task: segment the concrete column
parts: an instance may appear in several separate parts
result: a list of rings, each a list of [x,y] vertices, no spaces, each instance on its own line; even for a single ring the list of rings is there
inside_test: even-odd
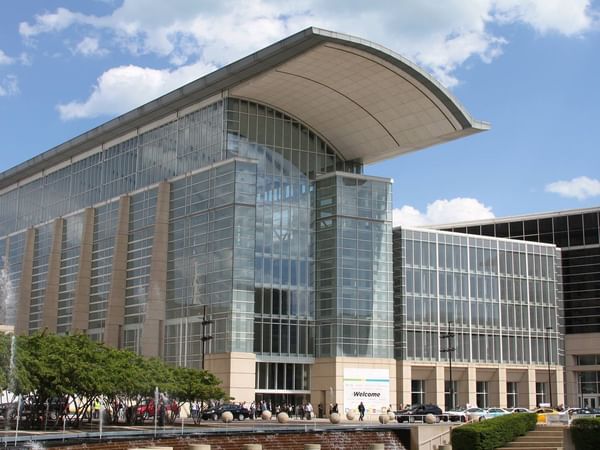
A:
[[[150,283],[148,297],[142,330],[141,343],[141,352],[143,356],[154,357],[161,356],[164,342],[163,332],[166,308],[167,269],[169,218],[170,194],[170,184],[166,182],[159,183],[156,209],[150,272]]]
[[[525,406],[529,408],[534,408],[536,405],[536,370],[533,368],[528,368],[527,370],[525,383],[526,389],[524,393],[524,399],[526,402]]]
[[[427,403],[433,403],[439,405],[445,405],[445,367],[442,365],[438,365],[433,368],[430,378],[426,380],[426,392],[425,397]]]
[[[30,227],[26,232],[25,241],[25,245],[22,262],[19,292],[19,297],[17,305],[17,313],[15,327],[15,335],[27,335],[29,332],[29,322],[31,295],[33,261],[34,253],[34,247],[36,235],[36,230]]]
[[[410,365],[407,361],[398,361],[397,368],[397,409],[401,409],[404,405],[412,403],[412,369]]]
[[[470,405],[477,405],[477,371],[475,367],[469,366],[467,369],[467,379],[468,399],[467,403]]]
[[[507,407],[506,379],[506,367],[499,366],[495,375],[490,382],[490,388],[489,397],[490,405],[496,405],[500,407]]]
[[[571,406],[579,406],[578,391],[578,380],[577,373],[572,367],[566,366],[566,385],[567,389],[566,396],[566,405]]]
[[[51,248],[48,261],[47,281],[46,286],[44,302],[42,309],[42,328],[46,329],[51,333],[56,333],[57,327],[58,303],[60,274],[61,258],[63,238],[64,219],[58,218],[53,221],[53,234]]]
[[[89,317],[89,301],[91,277],[93,237],[95,214],[94,208],[87,208],[83,214],[83,227],[80,248],[78,273],[76,281],[75,292],[72,314],[71,331],[74,332],[80,331],[84,332],[88,329]]]
[[[232,352],[230,353],[212,353],[206,354],[205,361],[205,369],[211,372],[222,381],[222,387],[228,395],[234,398],[236,402],[241,402],[245,401],[250,402],[255,399],[255,382],[256,360],[256,353],[250,353]]]
[[[554,368],[554,375],[553,380],[554,378],[555,383],[552,388],[553,395],[555,395],[556,401],[551,405],[555,407],[561,405],[565,405],[564,379],[564,373],[562,367],[559,366]]]
[[[119,199],[119,207],[118,220],[112,259],[111,286],[109,293],[104,334],[104,343],[112,347],[119,348],[121,337],[121,329],[124,319],[124,308],[126,289],[126,277],[129,221],[130,197],[124,196]]]

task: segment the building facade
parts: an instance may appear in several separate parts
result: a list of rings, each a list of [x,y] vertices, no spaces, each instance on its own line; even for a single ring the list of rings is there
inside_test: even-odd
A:
[[[407,404],[430,402],[449,407],[468,404],[483,407],[534,407],[542,403],[562,404],[564,400],[563,383],[563,346],[561,295],[560,251],[553,245],[524,242],[421,229],[395,228],[394,237],[395,355],[397,360],[400,398]]]
[[[563,284],[565,334],[565,377],[566,403],[571,406],[581,406],[600,407],[600,225],[600,208],[585,209],[502,218],[485,221],[441,226],[441,228],[461,233],[501,237],[532,242],[552,243],[561,249],[562,258],[561,269]]]
[[[391,180],[364,175],[364,165],[486,130],[488,126],[472,119],[457,101],[424,71],[387,49],[361,39],[312,28],[303,31],[202,78],[0,174],[0,245],[3,305],[1,322],[14,326],[19,335],[43,330],[56,333],[85,332],[97,341],[183,366],[207,368],[221,378],[225,390],[238,401],[268,399],[274,403],[312,401],[314,405],[336,403],[352,409],[363,399],[372,411],[398,402],[397,362],[395,358],[391,202]]]

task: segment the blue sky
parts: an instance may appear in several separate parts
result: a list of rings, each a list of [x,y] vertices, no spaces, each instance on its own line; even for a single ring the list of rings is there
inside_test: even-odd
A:
[[[395,221],[410,225],[435,223],[599,206],[600,197],[600,0],[447,0],[443,2],[416,0],[363,2],[358,0],[224,1],[172,0],[164,3],[143,0],[43,1],[4,2],[0,19],[0,172],[5,170],[87,130],[198,77],[311,25],[364,37],[385,46],[420,64],[447,86],[474,117],[492,123],[491,131],[368,167],[369,174],[394,178]]]

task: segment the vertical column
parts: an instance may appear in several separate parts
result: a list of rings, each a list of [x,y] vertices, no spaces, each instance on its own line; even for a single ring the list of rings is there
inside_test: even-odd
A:
[[[565,404],[564,381],[564,376],[563,371],[561,367],[556,367],[554,372],[554,376],[555,384],[553,385],[552,392],[556,393],[555,402],[552,402],[552,406],[556,407],[562,404],[563,405]]]
[[[168,252],[169,211],[170,191],[170,184],[166,182],[159,183],[158,191],[153,240],[152,257],[150,269],[150,284],[145,316],[142,330],[141,345],[141,352],[143,356],[156,357],[161,356],[163,344],[163,330],[166,311],[167,260]]]
[[[29,228],[26,233],[25,242],[25,247],[23,255],[18,302],[17,307],[17,314],[15,326],[15,335],[27,335],[29,330],[29,320],[31,296],[32,276],[34,249],[36,230],[33,228]]]
[[[56,333],[57,325],[59,284],[63,235],[64,219],[58,218],[53,221],[53,234],[51,248],[48,261],[47,281],[46,286],[44,302],[42,312],[42,327],[51,333]]]
[[[536,370],[532,368],[528,368],[526,375],[526,383],[527,388],[525,394],[525,399],[524,399],[527,403],[525,406],[532,408],[536,406]]]
[[[412,369],[410,363],[407,361],[398,361],[397,368],[397,401],[398,409],[401,409],[404,405],[412,403]]]
[[[445,405],[445,367],[442,365],[438,365],[433,368],[430,378],[426,382],[426,393],[425,395],[427,403],[433,403],[439,405]]]
[[[506,377],[506,367],[499,366],[495,375],[491,381],[490,391],[490,405],[497,405],[502,408],[507,407]]]
[[[467,369],[467,386],[468,398],[467,403],[470,405],[477,405],[477,369],[473,366],[469,366]]]
[[[72,312],[72,317],[71,330],[74,332],[87,330],[89,321],[89,301],[91,277],[92,253],[95,209],[88,208],[84,211],[83,218],[84,219],[81,241],[79,260],[79,265],[76,283],[74,300]]]
[[[566,366],[566,376],[567,396],[565,400],[567,405],[572,406],[579,405],[579,400],[577,394],[579,390],[578,382],[579,384],[577,373],[572,366]]]
[[[113,253],[111,280],[111,286],[108,301],[104,334],[104,343],[115,348],[119,348],[121,330],[124,320],[124,308],[126,289],[126,277],[129,221],[130,197],[124,196],[119,199],[119,213]]]

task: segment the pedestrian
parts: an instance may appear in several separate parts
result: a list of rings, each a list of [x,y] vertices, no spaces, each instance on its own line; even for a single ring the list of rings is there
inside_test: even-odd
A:
[[[337,403],[336,402],[333,406],[332,411],[334,413],[339,413],[339,408]]]
[[[363,421],[364,420],[365,408],[365,407],[362,401],[361,401],[358,407],[359,415],[359,421]]]
[[[305,408],[305,412],[308,420],[312,419],[314,416],[313,408],[311,403],[309,402],[308,401]]]
[[[323,418],[323,406],[320,402],[318,405],[318,416],[319,418]]]

